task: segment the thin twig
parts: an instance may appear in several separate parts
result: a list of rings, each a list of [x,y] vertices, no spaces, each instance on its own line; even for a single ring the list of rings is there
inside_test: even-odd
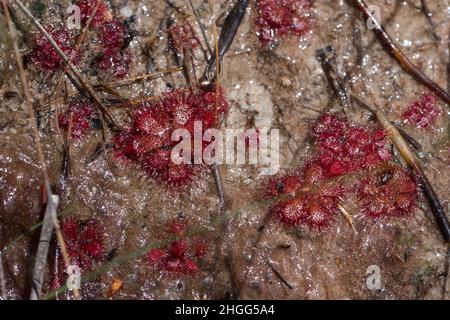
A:
[[[386,27],[391,25],[392,22],[395,21],[396,18],[402,6],[402,2],[400,1],[395,1],[395,3],[394,7],[392,11],[383,23]],[[375,44],[377,42],[377,38],[375,37],[368,43],[367,47],[370,48],[372,48]],[[355,10],[359,12],[358,8],[355,8]]]
[[[317,58],[322,65],[325,74],[333,90],[338,97],[341,104],[344,108],[348,110],[352,107],[351,102],[346,85],[338,73],[335,67],[335,52],[334,47],[328,46],[324,48],[317,51]]]
[[[289,284],[289,283],[283,276],[274,266],[269,260],[270,259],[266,258],[266,263],[267,263],[269,267],[278,279],[287,287],[291,290],[293,289],[293,286]]]
[[[92,98],[102,114],[102,115],[110,126],[117,128],[116,122],[113,116],[105,107],[101,100],[97,95],[95,91],[92,87],[84,78],[79,70],[74,66],[66,55],[45,29],[20,0],[14,0],[18,6],[22,11],[30,20],[35,26],[45,37],[49,42],[63,61],[65,65],[75,76],[80,83],[85,89],[91,98]]]
[[[94,86],[94,90],[98,91],[103,90],[104,92],[105,86],[112,87],[118,87],[130,85],[135,82],[141,80],[150,78],[151,79],[155,79],[161,76],[168,74],[182,71],[182,67],[171,67],[167,69],[157,72],[147,74],[135,77],[122,80]],[[48,110],[51,106],[64,100],[64,98],[58,98],[51,101],[38,110],[42,112]],[[73,98],[76,94],[71,94],[68,98]]]
[[[151,102],[156,101],[161,99],[161,97],[159,96],[149,96],[151,97],[146,97],[139,99],[127,99],[119,100],[118,99],[117,104],[111,105],[111,108],[132,108],[140,104],[147,102]]]
[[[69,175],[70,167],[70,147],[72,130],[73,122],[73,113],[71,110],[69,116],[68,128],[64,145],[62,165],[61,169],[60,180],[60,192],[62,196],[65,192],[66,188],[66,183]]]
[[[422,168],[420,162],[411,149],[409,144],[420,148],[420,143],[415,143],[414,139],[408,135],[403,130],[399,130],[384,114],[378,107],[372,108],[365,102],[351,94],[352,99],[356,101],[361,106],[375,115],[379,123],[387,133],[403,158],[421,184],[424,194],[428,201],[444,240],[450,244],[450,223],[441,203],[433,187],[429,181]],[[442,89],[420,72],[396,46],[389,36],[384,30],[381,25],[371,13],[365,4],[362,0],[352,0],[355,5],[364,15],[367,20],[370,16],[376,25],[375,32],[381,42],[391,54],[405,69],[418,78],[428,82],[424,84],[437,94],[441,93],[440,96],[448,103],[450,96]]]
[[[30,92],[28,87],[27,80],[22,61],[22,57],[20,53],[17,38],[17,34],[14,26],[11,22],[9,11],[6,0],[2,0],[3,7],[6,20],[9,28],[10,34],[11,39],[12,39],[15,57],[17,62],[17,66],[19,70],[19,74],[28,109],[30,120],[33,130],[35,142],[36,142],[37,154],[39,165],[42,172],[46,189],[51,194],[50,182],[47,171],[45,167],[45,160],[42,145],[40,141],[40,137],[38,129],[36,123],[36,119],[33,107],[33,100]]]
[[[16,31],[11,21],[6,0],[2,0],[4,12],[13,44],[14,52],[17,64],[19,70],[19,74],[27,105],[31,124],[33,129],[39,165],[42,172],[47,198],[47,204],[36,257],[32,280],[31,300],[39,299],[41,290],[46,262],[48,253],[48,249],[53,229],[55,227],[60,247],[65,249],[65,242],[60,230],[56,213],[57,209],[57,203],[51,189],[49,177],[46,168],[44,155],[33,107],[33,100],[28,85],[26,74],[23,67],[22,58],[19,49]],[[65,256],[66,266],[70,265],[67,250],[64,251]],[[79,299],[79,292],[74,290],[75,297]]]
[[[365,19],[372,19],[374,26],[373,30],[383,46],[388,52],[401,66],[401,67],[420,83],[427,87],[446,102],[447,106],[450,107],[450,95],[442,88],[427,76],[415,65],[412,62],[400,49],[395,43],[385,30],[381,24],[373,14],[372,14],[363,0],[352,0],[352,2],[362,13]]]
[[[37,250],[35,264],[32,279],[31,299],[38,299],[40,295],[43,280],[43,276],[47,258],[49,244],[53,229],[53,224],[51,214],[47,213],[52,209],[51,189],[48,174],[46,169],[44,156],[32,103],[32,98],[28,86],[25,72],[23,67],[21,54],[19,50],[16,31],[11,21],[6,0],[2,0],[4,14],[9,28],[10,36],[12,40],[19,73],[20,79],[25,97],[31,124],[33,130],[35,143],[37,150],[37,156],[40,170],[42,174],[47,195],[47,207],[42,228],[38,249]]]
[[[447,244],[446,251],[444,259],[445,259],[444,266],[444,277],[442,289],[442,300],[448,300],[449,298],[447,295],[448,292],[447,287],[450,282],[449,283],[450,274],[449,269],[450,271],[450,244]]]
[[[183,17],[185,18],[191,16],[187,14],[188,13],[183,12],[182,7],[175,5],[172,1],[168,0],[166,0],[167,5],[172,8],[179,14]]]
[[[194,6],[192,2],[192,0],[189,0],[190,5],[192,10],[194,13],[197,23],[198,24],[207,47],[207,49],[211,57],[213,55],[213,51],[209,43],[207,35],[204,27],[201,21],[197,11]]]
[[[188,48],[183,49],[183,56],[182,63],[183,73],[188,85],[192,90],[195,84],[196,85],[194,74],[190,63],[192,55],[192,51]]]
[[[211,166],[212,175],[213,175],[219,200],[219,216],[223,216],[227,213],[228,207],[227,200],[224,191],[220,169],[217,163]],[[221,233],[220,232],[216,242],[216,246],[215,261],[220,262],[223,256],[227,257],[228,253],[224,252],[225,240],[230,231],[233,221],[227,221]],[[220,39],[217,32],[216,26],[214,23],[213,28],[214,41],[215,49],[214,56],[211,56],[211,59],[214,59],[216,64],[219,64]],[[215,85],[216,101],[214,109],[214,112],[217,113],[217,105],[220,79],[219,76],[219,69],[215,69],[216,73],[210,82],[208,78],[208,86]],[[215,264],[212,286],[214,286],[219,272],[220,263]],[[229,272],[232,279],[233,277],[233,272]],[[230,266],[232,265],[231,260],[228,260]],[[206,67],[205,74],[207,73],[208,67]],[[212,16],[213,12],[211,12]]]
[[[353,230],[356,236],[358,234],[354,221],[352,217],[344,207],[340,205],[338,205],[338,208],[341,213],[347,221]]]
[[[140,80],[149,79],[154,79],[167,74],[179,72],[183,70],[183,68],[181,67],[170,67],[166,69],[158,72],[155,72],[131,78],[126,79],[119,81],[108,83],[109,86],[114,87],[122,86],[131,84],[132,83]]]
[[[86,24],[77,40],[77,42],[75,46],[69,53],[69,59],[73,59],[80,47],[89,28],[91,23],[92,22],[99,7],[101,3],[100,1],[99,1],[93,10]],[[58,89],[63,77],[67,70],[66,66],[63,72],[60,72],[56,86],[56,88],[57,90]]]
[[[422,149],[422,145],[415,139],[410,135],[403,129],[397,125],[392,122],[390,123],[395,126],[395,127],[399,132],[404,139],[413,147],[415,151],[419,151]]]
[[[72,54],[76,54],[76,53],[79,49],[80,48],[89,29],[91,24],[94,19],[99,8],[99,6],[103,3],[99,0],[96,5],[92,11],[86,23],[86,24],[81,33],[74,48],[74,49],[71,50],[69,54],[72,59]]]
[[[358,15],[359,12],[355,7],[352,16],[352,21],[354,25],[353,33],[352,42],[356,50],[356,62],[354,68],[355,69],[359,66],[363,64],[364,56],[364,49],[362,43],[362,27]],[[347,72],[347,77],[350,73],[354,73],[352,72]]]
[[[449,54],[448,56],[447,67],[447,91],[450,92],[450,29],[449,27],[449,32],[447,37],[447,41],[448,45],[447,46],[447,50]]]
[[[432,14],[429,8],[426,0],[421,0],[421,4],[422,10],[425,16],[431,27],[434,38],[435,36],[436,41],[440,42],[441,40],[440,36],[438,35],[436,30],[436,26],[432,18]]]
[[[222,216],[226,214],[228,207],[225,196],[223,186],[220,168],[218,164],[214,163],[211,167],[213,177],[215,182],[217,194],[219,199],[219,215]],[[216,244],[216,261],[220,261],[221,256],[223,255],[227,256],[227,254],[223,252],[226,236],[230,232],[231,226],[232,221],[227,221],[222,231],[219,235]],[[215,56],[218,60],[218,38],[217,31],[215,25],[213,30],[215,49]],[[216,115],[217,109],[217,91],[219,87],[219,79],[218,74],[215,78],[216,94],[216,102],[214,110]],[[217,262],[214,273],[212,283],[214,286],[220,266]],[[229,266],[233,265],[229,259]],[[230,272],[230,275],[233,279],[233,276]]]
[[[228,14],[223,25],[219,36],[216,53],[216,56],[211,56],[201,81],[205,87],[216,81],[217,74],[221,72],[221,66],[223,58],[230,48],[236,36],[238,30],[245,16],[245,15],[249,0],[238,0],[231,10]]]
[[[0,296],[0,300],[7,300],[8,298],[7,290],[6,285],[6,280],[3,267],[2,254],[2,252],[0,252],[0,291],[1,289]]]
[[[391,123],[399,132],[406,141],[413,147],[415,151],[419,151],[422,149],[422,145],[415,139],[410,135],[403,129],[394,123],[392,121]],[[352,94],[350,94],[351,100],[355,102],[361,107],[372,113],[373,116],[376,116],[373,109],[369,106],[363,101],[356,96]]]
[[[226,212],[227,208],[227,203],[225,197],[223,186],[222,179],[219,166],[216,164],[212,164],[211,167],[212,175],[213,175],[219,200],[219,210],[220,214],[222,214]]]
[[[105,83],[102,83],[100,80],[99,83],[98,87],[101,87],[103,91],[117,98],[118,99],[125,99],[117,90]]]
[[[406,163],[420,182],[424,193],[428,201],[434,215],[439,228],[443,237],[446,242],[450,242],[450,223],[441,203],[437,195],[422,168],[418,159],[414,154],[405,140],[397,129],[387,118],[381,110],[377,106],[371,110],[376,116],[380,124],[387,133]]]
[[[248,282],[250,273],[255,262],[257,255],[258,250],[260,249],[260,245],[265,234],[269,223],[271,221],[272,213],[270,209],[265,215],[262,221],[261,226],[257,231],[257,236],[254,242],[253,248],[251,249],[250,260],[246,268],[243,273],[241,283],[239,283],[238,294],[239,292],[238,296],[240,299],[243,295],[246,285]]]

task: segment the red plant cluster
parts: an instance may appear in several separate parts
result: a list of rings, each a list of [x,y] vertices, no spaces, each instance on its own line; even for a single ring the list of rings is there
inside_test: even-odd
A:
[[[350,122],[346,119],[337,117],[329,114],[322,115],[313,130],[317,155],[316,158],[310,166],[314,166],[317,177],[322,176],[326,178],[332,178],[360,170],[372,167],[383,162],[391,159],[391,155],[389,145],[386,140],[386,136],[384,131],[380,129],[368,130]]]
[[[313,6],[309,0],[258,0],[256,4],[257,15],[256,24],[258,28],[259,39],[264,45],[269,44],[287,35],[303,36],[311,30],[312,26],[312,16]]]
[[[327,188],[320,189],[313,193],[301,194],[288,200],[282,201],[276,204],[273,209],[273,214],[282,223],[289,226],[298,227],[302,225],[306,225],[313,230],[321,230],[329,226],[335,214],[337,213],[339,200],[343,193],[342,189],[338,187],[329,187]]]
[[[132,33],[123,21],[114,18],[108,7],[103,1],[93,0],[80,0],[75,3],[80,9],[82,23],[85,24],[92,13],[95,7],[99,4],[96,14],[93,19],[91,25],[100,41],[100,45],[95,62],[94,68],[101,70],[106,71],[114,77],[120,79],[126,76],[129,72],[133,59],[132,53],[126,48],[132,38]],[[55,71],[62,67],[63,62],[48,40],[44,36],[40,35],[36,39],[33,49],[30,55],[31,61],[40,68],[46,70]],[[73,33],[65,28],[48,28],[51,36],[68,57],[72,50],[75,46]],[[75,63],[79,62],[80,58],[80,52],[73,52],[70,60]]]
[[[61,223],[61,229],[66,243],[69,256],[72,264],[79,265],[80,269],[85,271],[91,269],[94,263],[103,259],[104,255],[104,248],[103,237],[98,223],[96,220],[92,220],[86,223],[81,223],[77,220],[73,218],[66,218]]]
[[[113,20],[103,24],[99,29],[99,34],[102,46],[101,51],[101,57],[99,64],[100,69],[109,70],[117,78],[122,78],[128,74],[133,57],[130,51],[124,48],[126,40],[129,36],[128,31],[123,22],[118,20]]]
[[[96,262],[102,261],[105,256],[105,253],[103,237],[98,224],[97,220],[92,220],[86,223],[82,223],[74,218],[67,218],[60,222],[61,229],[66,245],[71,265],[75,265],[79,267],[82,273],[83,272],[90,270]],[[57,272],[52,280],[52,288],[59,288],[65,280],[67,276],[65,273],[66,267],[62,256],[59,253],[57,268]]]
[[[406,170],[397,166],[389,166],[382,170],[361,180],[357,186],[357,193],[359,205],[367,216],[373,219],[399,217],[403,217],[412,215],[414,211],[418,197],[418,184],[410,173]]]
[[[47,39],[43,35],[39,35],[36,39],[30,56],[32,62],[40,68],[53,72],[59,69],[63,66],[63,61]],[[66,28],[60,28],[58,29],[51,27],[47,31],[66,55],[69,56],[74,48],[74,39],[72,33]],[[79,58],[79,54],[72,54],[71,60],[75,64]]]
[[[427,93],[422,95],[420,99],[411,104],[406,111],[402,114],[402,118],[407,122],[413,124],[419,128],[423,128],[427,129],[432,125],[441,114],[441,109],[437,106],[438,98],[432,93]]]
[[[289,175],[280,176],[272,178],[269,180],[265,187],[264,194],[267,197],[273,197],[277,196],[284,195],[294,194],[299,188],[302,184],[302,177],[298,175],[294,174],[287,174]]]
[[[186,224],[181,222],[175,222],[170,225],[168,232],[169,235],[180,238],[163,248],[152,249],[147,254],[147,259],[150,265],[169,273],[174,273],[191,275],[195,273],[199,270],[198,263],[198,259],[205,257],[208,250],[206,243],[200,240],[186,237]]]
[[[110,50],[115,52],[120,51],[124,43],[124,39],[126,34],[126,29],[124,25],[121,21],[116,20],[112,20],[112,21],[102,24],[99,30],[100,34],[100,39],[105,50]]]
[[[320,230],[329,226],[333,217],[338,210],[339,202],[351,188],[336,187],[332,179],[351,173],[382,166],[386,162],[391,160],[389,145],[383,130],[377,128],[367,129],[347,120],[330,114],[325,114],[319,118],[312,130],[314,138],[315,152],[309,162],[295,173],[273,178],[266,185],[264,194],[269,197],[281,197],[280,201],[273,206],[272,211],[275,217],[284,225],[296,227],[305,225],[314,230]],[[415,202],[416,183],[407,176],[401,176],[404,170],[392,167],[393,178],[383,187],[377,187],[374,182],[377,178],[371,175],[360,182],[363,187],[357,187],[361,205],[370,217],[375,215],[372,203],[385,198],[383,209],[379,214],[385,216],[402,216],[407,215],[401,210],[409,211]],[[362,193],[364,189],[368,193]]]
[[[70,115],[72,112],[71,138],[75,140],[81,140],[87,133],[91,129],[90,122],[91,118],[94,114],[93,106],[89,102],[85,101],[72,101],[69,105],[68,111],[64,114],[59,114],[58,118],[58,122],[59,126],[65,130],[68,130],[69,126],[70,119]]]
[[[200,41],[195,32],[191,24],[186,21],[185,23],[181,24],[175,24],[169,27],[168,31],[171,37],[171,43],[175,50],[179,53],[183,53],[183,51],[188,49],[193,50],[200,46]]]
[[[144,104],[132,113],[130,127],[115,136],[116,152],[119,158],[128,159],[140,165],[149,176],[172,187],[184,186],[191,181],[195,172],[193,164],[176,164],[171,161],[172,148],[180,142],[171,140],[172,132],[177,129],[187,129],[194,137],[194,121],[201,121],[203,130],[215,127],[220,117],[229,107],[222,90],[201,90],[196,91],[176,90],[164,93],[161,97],[160,101],[149,104]]]
[[[78,0],[75,4],[80,8],[81,22],[85,25],[92,14],[96,6],[98,5],[98,8],[94,17],[91,23],[92,27],[97,27],[101,25],[106,21],[110,20],[111,15],[108,7],[103,1],[95,0]]]

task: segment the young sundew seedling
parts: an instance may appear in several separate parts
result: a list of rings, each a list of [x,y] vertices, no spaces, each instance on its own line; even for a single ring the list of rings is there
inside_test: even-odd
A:
[[[94,107],[90,102],[86,101],[75,100],[70,102],[68,110],[63,114],[58,114],[58,123],[61,128],[65,130],[69,129],[70,116],[72,113],[71,134],[71,138],[77,141],[82,139],[89,131],[91,128],[91,120],[94,114]]]
[[[127,48],[135,32],[131,29],[130,23],[114,18],[108,8],[103,2],[93,1],[77,1],[76,4],[80,6],[83,24],[86,17],[91,15],[95,7],[99,4],[97,12],[93,21],[90,25],[90,35],[97,38],[98,45],[87,48],[90,53],[94,52],[95,59],[92,59],[93,63],[88,64],[82,57],[79,51],[75,50],[82,42],[82,31],[74,31],[70,31],[65,27],[58,27],[50,26],[46,28],[53,39],[62,50],[80,70],[86,72],[88,68],[99,72],[103,76],[107,75],[117,78],[124,78],[130,71],[133,61],[133,56]],[[94,108],[90,103],[79,101],[72,101],[66,111],[58,115],[58,124],[63,130],[68,130],[71,124],[71,137],[75,140],[80,140],[89,132]],[[31,50],[27,59],[39,72],[54,75],[57,70],[62,71],[64,62],[44,35],[40,34],[33,41]],[[111,123],[111,116],[106,119]]]
[[[258,0],[256,3],[256,10],[257,14],[256,23],[258,30],[258,35],[260,42],[264,45],[270,44],[288,35],[293,35],[299,37],[306,35],[312,28],[312,21],[313,7],[310,0]]]
[[[42,70],[53,72],[59,69],[63,66],[63,61],[56,51],[51,45],[49,41],[40,33],[34,40],[32,52],[28,55],[33,65]],[[69,56],[75,46],[74,37],[71,31],[64,27],[48,27],[47,30],[54,40],[66,55]],[[71,63],[77,63],[80,57],[78,53],[72,55]]]
[[[397,166],[389,165],[379,169],[374,173],[359,181],[356,188],[359,205],[362,209],[364,214],[373,219],[385,219],[411,216],[415,210],[419,194],[418,185],[413,176],[407,170]]]
[[[61,222],[61,229],[65,238],[70,259],[73,259],[73,263],[77,264],[82,270],[88,270],[92,267],[94,262],[99,261],[105,256],[104,248],[104,244],[100,227],[97,221],[93,220],[83,223],[73,218],[67,218]]]
[[[102,58],[100,60],[99,64],[99,68],[102,70],[108,71],[114,78],[118,79],[122,79],[129,74],[133,59],[132,53],[128,51],[118,52],[114,53],[109,50],[105,50],[102,54]]]
[[[288,200],[285,200],[278,203],[272,208],[274,216],[286,226],[297,227],[304,225],[308,226],[312,230],[319,230],[329,227],[334,217],[338,211],[338,204],[342,195],[342,189],[338,187],[326,187],[318,189],[314,192],[307,193],[298,195]]]
[[[115,19],[111,21],[103,24],[99,28],[99,34],[101,45],[101,49],[99,61],[99,67],[100,69],[109,71],[115,78],[124,78],[129,72],[133,58],[133,56],[129,50],[125,47],[127,44],[127,40],[129,36],[129,31],[124,22]]]
[[[270,179],[265,188],[265,195],[280,200],[273,205],[271,210],[274,217],[284,225],[290,227],[308,226],[312,230],[322,230],[330,226],[335,216],[339,211],[339,205],[341,201],[356,189],[350,184],[351,180],[344,178],[352,175],[365,177],[357,183],[356,192],[359,204],[366,216],[373,218],[396,218],[405,217],[412,214],[417,201],[418,189],[417,183],[407,171],[398,166],[387,164],[391,160],[390,145],[387,140],[385,132],[378,127],[364,128],[344,118],[329,114],[323,114],[312,129],[314,139],[314,153],[304,166],[295,170],[296,174],[290,174]]]
[[[71,57],[71,62],[78,65],[81,70],[86,71],[87,68],[93,68],[118,79],[122,79],[129,74],[133,61],[133,56],[130,50],[127,48],[134,35],[129,23],[114,17],[105,3],[92,0],[75,2],[80,8],[83,25],[85,25],[88,17],[92,14],[93,10],[98,2],[100,4],[96,14],[90,25],[93,36],[98,38],[99,46],[87,48],[93,50],[96,57],[93,64],[87,65],[81,58],[80,52],[72,52],[78,41],[74,31],[70,31],[64,27],[55,27],[51,26],[46,29],[58,45],[67,56]],[[38,35],[33,44],[31,53],[28,55],[31,62],[39,71],[49,71],[53,72],[60,69],[63,65],[63,61],[47,39],[42,35]]]
[[[67,249],[71,264],[79,267],[81,272],[85,272],[91,270],[94,266],[95,263],[103,261],[105,257],[105,249],[103,236],[101,229],[97,220],[93,220],[86,222],[82,222],[74,218],[66,218],[60,222],[60,227],[66,243]],[[58,273],[53,281],[53,287],[58,288],[66,281],[65,268],[66,270],[62,257],[59,257],[57,267]]]
[[[98,5],[98,8],[94,17],[91,23],[92,27],[99,27],[107,21],[111,20],[111,14],[107,5],[105,2],[97,0],[79,0],[74,3],[80,8],[81,21],[84,26],[87,22],[91,16],[96,6]]]
[[[429,92],[422,95],[418,100],[414,102],[407,108],[402,115],[402,119],[407,123],[414,125],[419,128],[429,129],[436,121],[442,112],[438,105],[439,101],[437,97],[433,93]]]
[[[189,22],[185,21],[179,24],[174,24],[168,28],[168,32],[170,36],[171,40],[171,44],[178,54],[182,54],[184,50],[191,49],[189,50],[194,50],[200,47],[200,41],[195,32],[192,26]]]
[[[187,223],[183,221],[175,221],[170,224],[165,233],[165,236],[175,236],[179,239],[172,242],[168,245],[164,247],[150,250],[147,254],[147,260],[150,266],[151,266],[167,273],[171,273],[188,275],[192,275],[198,272],[199,268],[198,264],[200,259],[204,258],[208,252],[208,248],[206,244],[203,240],[186,236]]]
[[[103,47],[113,52],[117,52],[121,51],[124,41],[126,34],[126,28],[123,22],[118,20],[113,20],[103,24],[99,28],[99,34],[101,42]]]
[[[364,128],[348,121],[347,119],[328,114],[326,114],[320,117],[316,125],[313,129],[313,134],[315,138],[316,158],[314,162],[322,172],[319,174],[326,178],[331,178],[373,167],[382,162],[391,160],[391,156],[389,144],[387,144],[386,135],[384,131],[378,127],[370,129]]]
[[[129,127],[116,135],[114,139],[116,154],[119,158],[128,160],[139,165],[148,176],[170,187],[176,188],[188,185],[199,170],[198,166],[190,164],[175,164],[171,159],[172,148],[177,145],[180,141],[171,141],[171,135],[175,129],[187,129],[193,138],[194,134],[194,121],[200,121],[204,131],[210,128],[216,127],[220,118],[228,108],[228,103],[221,88],[216,91],[214,87],[212,90],[200,90],[194,91],[178,89],[162,94],[159,101],[148,104],[144,103],[132,113]]]

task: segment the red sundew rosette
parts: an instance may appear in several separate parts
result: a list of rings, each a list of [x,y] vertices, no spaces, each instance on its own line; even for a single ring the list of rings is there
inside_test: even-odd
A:
[[[194,276],[199,270],[199,259],[205,257],[208,251],[208,247],[204,241],[194,238],[185,236],[185,232],[187,226],[185,222],[181,222],[175,221],[168,226],[166,233],[166,235],[174,235],[181,238],[162,248],[151,249],[147,254],[147,261],[151,267],[169,274],[178,274]]]
[[[419,128],[427,129],[431,128],[438,118],[442,113],[441,109],[437,106],[438,98],[432,93],[426,93],[421,96],[420,99],[411,104],[402,114],[401,116],[404,121],[413,125]]]
[[[136,163],[143,168],[147,175],[168,186],[177,189],[189,185],[200,168],[188,163],[174,164],[171,158],[172,150],[180,141],[171,141],[171,134],[178,129],[185,129],[194,139],[194,128],[196,121],[201,122],[203,131],[216,126],[220,116],[229,108],[221,87],[216,91],[199,90],[195,91],[177,89],[162,94],[159,101],[143,104],[131,114],[131,124],[129,128],[117,134],[114,139],[116,153],[119,158],[126,159]],[[203,148],[208,144],[204,141]]]
[[[35,38],[32,51],[29,56],[32,63],[40,69],[54,72],[63,66],[63,61],[62,59],[44,35],[40,34]],[[54,27],[50,26],[45,28],[47,31],[66,56],[70,57],[72,63],[77,64],[81,56],[80,52],[72,52],[75,47],[74,38],[73,34],[65,27]]]
[[[409,217],[413,214],[417,206],[418,196],[418,185],[413,176],[406,169],[396,166],[388,166],[381,171],[375,172],[359,181],[356,187],[358,202],[364,214],[374,220]]]
[[[273,43],[289,34],[301,37],[307,34],[312,28],[313,21],[312,20],[313,7],[309,0],[258,0],[256,3],[256,13],[257,11],[256,25],[258,29],[258,36],[260,41],[263,45],[267,45]]]

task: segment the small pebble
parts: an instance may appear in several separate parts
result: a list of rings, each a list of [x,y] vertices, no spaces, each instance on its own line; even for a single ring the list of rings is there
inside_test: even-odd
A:
[[[125,6],[120,9],[120,15],[127,18],[131,17],[133,14],[133,13],[132,9],[128,6]]]

